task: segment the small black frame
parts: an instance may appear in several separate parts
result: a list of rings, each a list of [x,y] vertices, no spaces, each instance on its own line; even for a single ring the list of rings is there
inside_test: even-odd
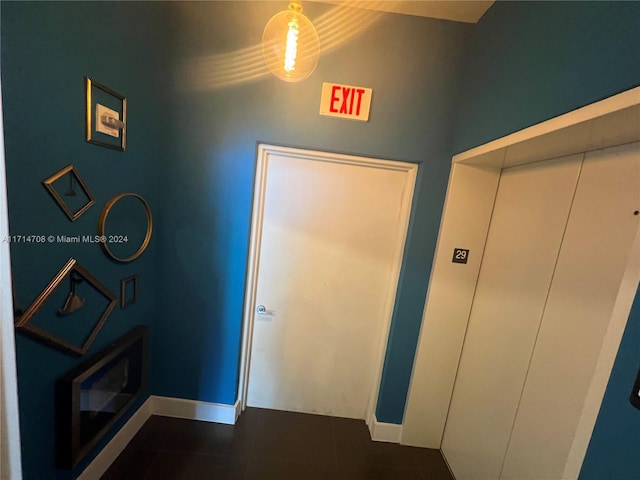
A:
[[[635,382],[633,389],[630,395],[630,403],[636,408],[640,410],[640,369],[639,369]]]
[[[125,308],[130,305],[136,303],[138,294],[138,275],[131,275],[131,276],[121,279],[120,298],[120,307]],[[128,286],[130,283],[132,288],[132,295],[127,295],[129,289]]]
[[[56,383],[56,424],[58,465],[63,468],[72,468],[86,455],[133,404],[146,387],[148,362],[148,326],[140,325],[135,327],[111,344],[61,377]],[[83,382],[104,378],[106,373],[124,364],[127,368],[126,383],[118,392],[106,392],[126,396],[127,400],[114,411],[104,410],[86,411],[83,416],[82,402],[91,404],[90,391],[84,390],[84,401],[82,386]],[[104,390],[95,390],[99,394],[104,396]],[[94,381],[92,386],[98,382]]]

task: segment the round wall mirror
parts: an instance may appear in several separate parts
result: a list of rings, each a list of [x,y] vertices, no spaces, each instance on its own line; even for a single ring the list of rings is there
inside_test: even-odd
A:
[[[118,262],[131,262],[140,256],[148,246],[153,230],[152,214],[148,204],[140,195],[132,193],[122,193],[110,199],[101,212],[98,224],[98,234],[100,238],[101,246],[107,255]]]

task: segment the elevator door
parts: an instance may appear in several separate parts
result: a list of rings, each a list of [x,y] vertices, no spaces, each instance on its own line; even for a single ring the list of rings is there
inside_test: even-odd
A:
[[[500,182],[444,435],[442,448],[457,480],[530,479],[561,480],[616,296],[638,226],[640,171],[639,143],[503,170]]]

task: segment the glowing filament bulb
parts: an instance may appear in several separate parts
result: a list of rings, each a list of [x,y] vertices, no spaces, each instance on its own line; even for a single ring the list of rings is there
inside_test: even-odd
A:
[[[298,19],[294,18],[289,21],[286,43],[284,61],[284,70],[287,72],[292,72],[295,68],[298,47],[299,27]]]
[[[297,82],[303,80],[311,75],[315,69],[320,55],[320,47],[318,34],[312,23],[302,12],[300,1],[291,1],[287,10],[280,11],[271,18],[264,29],[262,40],[263,54],[265,62],[270,71],[279,78],[287,82]]]

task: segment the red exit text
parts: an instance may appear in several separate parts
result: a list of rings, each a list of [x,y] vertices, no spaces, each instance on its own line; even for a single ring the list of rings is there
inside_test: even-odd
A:
[[[372,90],[368,88],[337,84],[323,83],[320,113],[323,115],[353,119],[363,121],[368,121],[371,100]]]

